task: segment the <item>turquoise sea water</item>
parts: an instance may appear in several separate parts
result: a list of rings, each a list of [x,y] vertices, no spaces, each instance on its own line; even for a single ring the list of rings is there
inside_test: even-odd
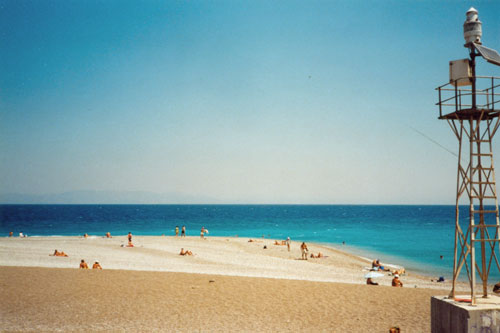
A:
[[[85,234],[102,235],[109,231],[113,235],[126,235],[129,231],[136,235],[173,235],[175,226],[186,225],[187,235],[198,236],[202,225],[210,231],[209,236],[235,236],[253,238],[261,237],[283,239],[289,236],[292,240],[321,243],[343,249],[368,258],[380,258],[381,261],[403,265],[408,269],[429,275],[451,277],[453,264],[455,206],[325,205],[0,205],[0,235],[7,235],[12,230],[16,235],[20,232],[33,236],[72,236]],[[461,207],[461,216],[468,217],[468,206]],[[492,268],[491,276],[500,277]]]

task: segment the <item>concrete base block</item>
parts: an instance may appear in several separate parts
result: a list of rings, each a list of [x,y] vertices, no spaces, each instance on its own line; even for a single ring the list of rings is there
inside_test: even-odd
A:
[[[458,302],[444,296],[435,296],[431,298],[431,331],[435,333],[462,333],[483,332],[500,333],[500,296],[492,295],[487,298],[476,297],[477,305],[472,307],[469,303]],[[466,299],[470,299],[470,295],[458,296],[456,298]]]

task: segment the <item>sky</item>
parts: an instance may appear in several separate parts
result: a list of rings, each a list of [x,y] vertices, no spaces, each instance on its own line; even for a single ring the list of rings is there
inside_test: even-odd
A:
[[[455,203],[457,157],[443,148],[456,152],[459,144],[444,120],[438,120],[436,87],[448,82],[449,61],[468,57],[463,38],[464,13],[474,5],[483,24],[483,44],[500,51],[500,5],[499,1],[313,1],[114,1],[46,1],[0,0],[0,194],[44,195],[81,191],[169,193],[169,203],[304,204],[451,204]],[[478,58],[477,74],[500,77],[500,68]],[[500,144],[497,137],[494,143],[495,162],[499,166]]]

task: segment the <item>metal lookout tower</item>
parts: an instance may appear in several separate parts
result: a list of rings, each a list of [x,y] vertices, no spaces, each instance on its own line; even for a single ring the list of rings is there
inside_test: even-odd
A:
[[[493,157],[492,140],[500,125],[500,77],[477,76],[475,71],[476,57],[482,57],[491,64],[500,65],[500,56],[496,51],[482,45],[481,40],[482,32],[477,10],[470,8],[466,14],[466,20],[463,26],[464,30],[465,46],[469,51],[470,58],[450,62],[450,79],[448,83],[437,88],[439,95],[439,118],[447,121],[459,141],[456,202],[455,239],[453,277],[453,284],[450,296],[455,298],[456,283],[461,272],[466,271],[470,284],[472,305],[476,305],[476,271],[482,283],[482,297],[488,297],[488,278],[491,268],[496,267],[500,273],[500,256],[498,252],[500,245],[500,226]],[[469,204],[469,216],[460,223],[459,202]]]

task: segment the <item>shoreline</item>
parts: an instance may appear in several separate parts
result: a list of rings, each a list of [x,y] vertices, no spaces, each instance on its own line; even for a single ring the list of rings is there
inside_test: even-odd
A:
[[[109,239],[99,236],[90,236],[86,238],[74,236],[31,236],[26,238],[12,237],[0,237],[0,266],[63,268],[78,268],[80,259],[84,259],[91,265],[95,261],[99,261],[104,269],[211,274],[229,276],[254,277],[324,282],[335,282],[355,284],[366,284],[364,277],[371,266],[371,260],[334,247],[318,243],[307,243],[311,253],[322,252],[327,258],[300,260],[300,242],[292,241],[290,253],[286,250],[286,246],[274,245],[274,239],[254,239],[256,242],[248,242],[248,238],[238,237],[216,237],[210,236],[205,239],[194,236],[183,237],[169,236],[133,236],[134,248],[124,248],[127,236],[115,236]],[[438,278],[407,271],[402,277],[403,283],[414,288],[443,289],[451,289],[451,284],[448,280],[443,283],[430,282]],[[377,279],[381,285],[390,285],[392,278],[386,271],[383,276]],[[50,257],[54,249],[68,253],[70,258]],[[181,248],[189,249],[195,254],[192,258],[177,255]],[[382,263],[388,266],[401,267],[395,263]],[[468,286],[460,284],[459,290]],[[267,249],[262,249],[265,244]]]
[[[305,240],[306,244],[315,244],[318,246],[323,246],[347,254],[355,256],[362,260],[366,260],[370,262],[376,258],[381,258],[385,265],[395,268],[398,267],[403,267],[412,271],[416,274],[425,277],[434,278],[442,276],[448,280],[452,278],[452,267],[447,268],[427,263],[418,262],[399,255],[355,245],[338,243],[310,241]],[[25,238],[63,238],[67,237],[72,238],[82,238],[82,235],[29,235]],[[227,236],[221,235],[214,236],[208,235],[207,238],[211,238],[248,239],[254,236],[229,235]],[[168,235],[164,235],[155,234],[135,235],[134,237],[168,237],[176,238],[171,234],[175,233],[173,228]],[[262,238],[258,236],[252,239],[272,241],[282,239],[272,238]],[[87,239],[97,239],[106,237],[99,235],[89,235]],[[462,273],[459,278],[459,282],[467,282],[466,278]],[[0,240],[4,238],[21,238],[16,235],[15,237],[0,236]],[[118,234],[113,237],[126,237],[126,234]],[[198,235],[189,235],[194,238],[199,237]],[[302,240],[297,239],[293,242],[302,242]]]

